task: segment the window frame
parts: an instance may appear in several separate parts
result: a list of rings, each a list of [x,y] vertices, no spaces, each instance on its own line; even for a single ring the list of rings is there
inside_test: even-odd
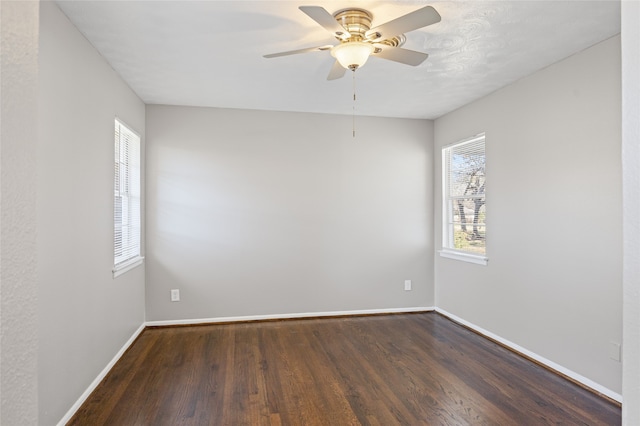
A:
[[[142,264],[144,260],[142,253],[142,145],[141,136],[128,125],[116,117],[114,125],[114,141],[113,214],[113,279]],[[133,244],[122,243],[122,229],[124,225],[120,225],[120,243],[118,243],[118,222],[123,223],[126,215],[126,222],[134,222],[128,227],[133,230],[134,237]],[[123,151],[126,147],[123,136],[129,137],[128,145],[132,142],[135,144],[135,149],[127,151],[126,157],[133,160],[124,174],[120,168],[124,165],[123,158]],[[118,197],[123,197],[122,187],[131,189],[124,194],[134,203],[129,203],[131,207],[123,211],[122,202],[118,210]],[[123,258],[117,254],[118,247],[123,248],[123,251],[133,250],[132,254]],[[116,163],[118,171],[116,174]]]
[[[486,165],[486,137],[484,132],[442,147],[441,159],[442,171],[442,241],[441,248],[438,252],[441,257],[487,266],[488,262],[486,239],[486,223],[484,224],[485,232],[485,253],[481,254],[459,249],[453,248],[452,221],[450,217],[451,213],[449,207],[450,201],[456,197],[449,194],[449,179],[450,171],[448,165],[447,157],[452,148],[470,143],[475,142],[481,139],[485,145],[484,155]],[[486,216],[486,191],[482,196],[485,201],[484,206]],[[476,198],[477,196],[464,197],[467,198]]]

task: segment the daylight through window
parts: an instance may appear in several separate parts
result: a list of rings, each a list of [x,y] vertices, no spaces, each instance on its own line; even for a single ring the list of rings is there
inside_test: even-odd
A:
[[[140,213],[141,205],[140,156],[140,137],[118,120],[115,120],[115,149],[114,164],[115,168],[114,181],[114,273],[129,267],[141,261],[141,217]]]
[[[443,148],[444,200],[443,217],[443,249],[459,251],[480,256],[486,256],[486,239],[485,180],[485,136],[482,134],[477,136]]]

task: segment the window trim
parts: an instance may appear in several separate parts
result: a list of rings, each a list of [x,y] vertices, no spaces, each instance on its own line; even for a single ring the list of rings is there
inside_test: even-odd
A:
[[[448,219],[448,201],[447,196],[448,192],[447,188],[448,180],[446,162],[446,151],[452,147],[474,142],[482,138],[486,141],[486,134],[482,132],[471,137],[446,145],[441,148],[442,182],[442,218],[441,225],[442,234],[441,249],[437,251],[441,257],[487,266],[488,262],[488,257],[486,254],[486,244],[485,247],[485,254],[479,254],[452,248],[447,246],[450,242],[450,238],[448,230],[449,226]],[[486,144],[485,146],[485,157],[486,155]]]
[[[115,231],[116,227],[115,206],[115,174],[114,177],[114,199],[113,234],[113,242],[114,246],[112,251],[114,264],[112,270],[113,279],[141,265],[144,261],[142,239],[143,226],[142,207],[143,198],[142,189],[142,136],[130,126],[122,120],[116,117],[114,123],[133,135],[137,138],[138,146],[138,163],[139,198],[138,203],[139,213],[139,230],[138,253],[127,259],[116,264],[115,249]]]
[[[112,269],[113,279],[131,270],[144,263],[145,257],[141,256],[137,256],[126,261],[127,262],[122,262]]]
[[[488,263],[488,257],[483,255],[474,254],[467,252],[460,251],[447,248],[440,249],[438,252],[441,257],[472,263],[481,265],[486,266]]]

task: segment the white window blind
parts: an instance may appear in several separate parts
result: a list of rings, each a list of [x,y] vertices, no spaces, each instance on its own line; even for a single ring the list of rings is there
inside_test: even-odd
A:
[[[114,193],[114,273],[130,266],[141,259],[141,213],[140,146],[140,137],[120,121],[115,120]]]
[[[443,177],[444,181],[443,198],[443,249],[455,250],[473,255],[486,256],[486,233],[485,184],[485,135],[482,134],[447,147],[443,148]]]

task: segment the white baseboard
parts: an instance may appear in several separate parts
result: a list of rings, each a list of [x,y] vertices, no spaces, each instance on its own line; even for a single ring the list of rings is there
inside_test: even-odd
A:
[[[442,309],[436,307],[435,311],[450,319],[471,329],[486,337],[498,342],[503,345],[538,362],[551,369],[574,380],[579,383],[615,401],[622,403],[622,395],[615,392],[583,376],[549,360],[516,344],[505,339]]]
[[[57,424],[57,426],[64,426],[73,416],[89,396],[96,388],[109,372],[124,353],[133,343],[146,327],[147,326],[143,323],[133,334],[107,365],[94,380],[80,397]]]
[[[245,316],[221,317],[193,319],[179,320],[146,321],[146,326],[161,326],[182,325],[205,324],[227,322],[240,322],[266,320],[288,319],[339,316],[351,316],[398,313],[425,312],[435,311],[435,307],[410,307],[408,308],[398,308],[378,309],[362,310],[340,311],[315,312],[303,313],[276,314]]]
[[[437,307],[412,307],[410,308],[399,308],[341,311],[298,313],[206,318],[199,319],[177,320],[149,321],[142,324],[133,334],[108,364],[93,381],[81,396],[58,423],[57,426],[64,426],[72,417],[140,334],[148,326],[159,326],[182,325],[269,320],[319,317],[346,316],[422,312],[428,312],[435,311],[456,322],[461,324],[522,354],[580,383],[589,388],[618,402],[622,402],[622,395],[614,392],[585,377],[563,367],[520,346],[492,333]]]
[[[143,323],[133,334],[113,358],[94,380],[80,397],[57,424],[57,426],[64,426],[73,416],[89,396],[106,376],[120,358],[147,326],[183,325],[228,322],[235,322],[265,320],[335,316],[352,316],[391,313],[400,313],[425,312],[434,311],[434,307],[414,307],[410,308],[375,309],[367,310],[343,311],[320,312],[266,315],[227,317],[208,318],[202,319],[180,320],[152,321]]]

